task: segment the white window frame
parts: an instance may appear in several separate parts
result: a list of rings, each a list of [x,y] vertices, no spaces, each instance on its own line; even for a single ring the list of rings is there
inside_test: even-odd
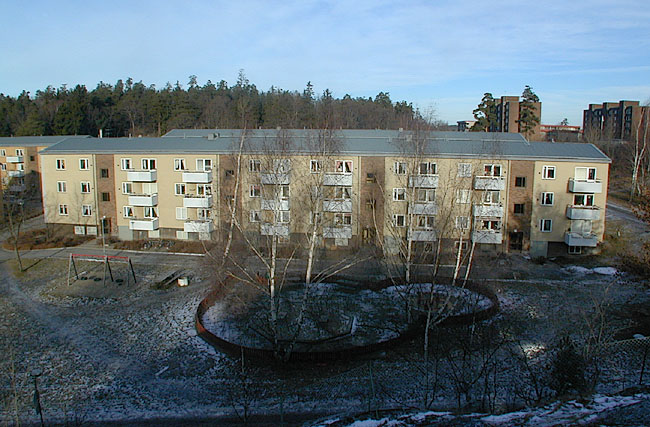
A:
[[[573,205],[576,206],[593,207],[594,205],[594,194],[574,194],[574,198]],[[582,198],[582,202],[579,203],[578,198]]]
[[[250,184],[249,191],[249,197],[253,198],[257,198],[261,197],[261,185],[259,184]]]
[[[281,200],[288,200],[290,196],[290,189],[289,185],[281,185],[279,188],[279,196]]]
[[[92,205],[82,205],[81,208],[81,216],[85,217],[89,217],[92,216]]]
[[[123,217],[126,218],[133,218],[135,215],[134,208],[133,206],[125,205],[127,206],[123,206]]]
[[[406,189],[404,188],[394,188],[393,191],[393,201],[405,201],[406,199]]]
[[[122,194],[128,195],[133,194],[134,194],[133,189],[133,183],[131,182],[122,182]]]
[[[249,222],[254,223],[262,222],[261,221],[261,212],[257,210],[251,210],[249,214]]]
[[[456,203],[459,204],[467,204],[471,203],[471,194],[472,194],[470,189],[457,189],[456,196]]]
[[[177,171],[182,171],[187,170],[185,158],[175,158],[174,161],[174,170]]]
[[[249,162],[249,171],[254,173],[258,173],[261,172],[261,160],[257,159],[250,159]]]
[[[556,166],[552,165],[543,165],[542,170],[542,179],[548,180],[552,180],[556,179],[556,175],[557,169],[556,171]]]
[[[24,150],[22,149],[17,149],[15,150],[16,156],[24,156]]]
[[[283,224],[291,223],[290,222],[290,211],[276,211],[276,223]]]
[[[66,204],[59,204],[59,216],[67,216],[69,215],[68,210],[68,205]]]
[[[395,161],[394,164],[394,173],[397,175],[406,175],[407,173],[407,163],[402,161]]]
[[[334,224],[337,225],[351,225],[352,223],[352,215],[349,213],[336,213],[334,217]]]
[[[208,196],[213,194],[212,191],[212,184],[197,184],[197,195],[202,196]]]
[[[66,170],[66,164],[65,159],[61,158],[57,158],[56,161],[56,170]]]
[[[83,194],[87,194],[91,193],[91,183],[88,181],[81,181],[80,183],[81,193]]]
[[[0,149],[0,156],[6,156],[6,150],[4,149]]]
[[[406,226],[406,216],[403,214],[393,214],[392,219],[392,226],[402,228]]]
[[[315,212],[311,211],[310,213],[309,224],[315,224],[317,225],[321,223],[322,221],[322,213],[320,212]]]
[[[552,232],[552,219],[540,219],[539,226],[540,232]],[[548,229],[545,228],[547,228],[546,226],[548,223]]]
[[[196,167],[197,171],[211,171],[212,169],[212,159],[210,158],[198,158],[200,159],[196,159]]]
[[[351,160],[336,160],[335,163],[335,172],[339,173],[348,174],[352,174],[353,172],[353,161]]]
[[[455,221],[455,228],[458,229],[465,230],[469,229],[469,216],[456,216]]]
[[[597,168],[593,167],[575,167],[574,178],[574,179],[579,180],[590,182],[596,182],[597,180]],[[585,174],[587,178],[578,178],[579,174],[578,173],[579,170],[586,170],[586,174]],[[593,177],[590,177],[591,173],[592,171],[593,173]]]
[[[435,221],[435,216],[429,215],[417,215],[416,218],[416,228],[422,230],[432,230],[434,229]]]
[[[457,176],[462,178],[471,177],[472,175],[472,164],[470,163],[458,163],[457,168]]]
[[[132,163],[132,159],[130,158],[121,158],[120,160],[120,164],[121,170],[126,171],[133,170]]]
[[[322,170],[322,161],[317,159],[314,159],[310,160],[310,172],[313,173],[320,173]]]
[[[415,200],[419,203],[435,203],[436,193],[435,189],[425,189],[421,188],[417,190],[417,200]]]
[[[482,198],[482,202],[485,204],[494,205],[498,205],[500,202],[500,192],[497,190],[488,190],[483,192]]]
[[[156,207],[152,207],[146,206],[148,207],[144,207],[144,218],[158,218],[158,212]]]
[[[197,209],[197,217],[200,219],[210,219],[211,217],[211,213],[212,213],[211,209],[203,208],[199,209]]]
[[[436,175],[437,173],[437,163],[433,162],[420,162],[418,169],[418,174],[421,175]],[[423,171],[423,165],[424,167],[425,173],[421,172]]]
[[[57,181],[57,192],[60,193],[66,193],[67,191],[67,182],[65,181]]]
[[[341,186],[337,186],[336,188],[335,186],[334,199],[337,200],[350,200],[351,198],[351,187]]]
[[[554,192],[543,192],[541,193],[540,204],[543,206],[554,206]]]
[[[187,215],[187,208],[185,207],[176,207],[176,211],[175,212],[177,221],[178,220],[187,220],[188,216]]]
[[[485,176],[495,177],[499,177],[503,176],[503,169],[501,164],[484,164],[484,170]]]
[[[88,170],[89,168],[89,159],[87,158],[80,158],[79,161],[79,169],[82,170]]]
[[[185,183],[175,183],[174,187],[175,193],[175,195],[179,195],[183,196],[186,195],[187,187]]]
[[[142,158],[141,161],[142,170],[156,170],[156,165],[157,161],[156,158]]]

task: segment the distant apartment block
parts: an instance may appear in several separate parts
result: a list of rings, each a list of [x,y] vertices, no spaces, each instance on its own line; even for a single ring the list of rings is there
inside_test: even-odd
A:
[[[465,121],[457,121],[457,131],[460,132],[466,132],[470,131],[471,127],[476,123],[476,120],[467,120]]]
[[[258,130],[248,131],[220,129],[200,130],[175,130],[160,138],[66,139],[41,151],[45,221],[76,234],[110,234],[125,240],[159,238],[200,240],[221,239],[234,214],[237,225],[250,241],[261,242],[274,235],[287,244],[303,242],[306,234],[315,231],[323,248],[354,248],[379,244],[396,254],[406,241],[416,249],[430,252],[437,242],[475,242],[480,249],[502,251],[530,251],[532,256],[593,250],[602,241],[610,160],[592,144],[527,142],[520,134],[500,133],[417,132],[378,130]],[[241,156],[238,148],[243,140]]]
[[[495,99],[496,105],[497,125],[490,130],[491,132],[522,133],[521,128],[519,123],[521,107],[520,97],[516,96],[502,96]],[[543,136],[540,129],[539,123],[528,136],[528,139],[536,141],[541,140]],[[541,120],[541,102],[537,102],[533,104],[533,109],[538,118]]]
[[[646,106],[640,106],[638,101],[632,101],[622,100],[618,102],[607,102],[600,104],[589,104],[588,109],[584,110],[583,117],[583,130],[586,138],[591,134],[596,136],[614,140],[631,140],[634,136],[638,125],[642,119],[643,115],[647,113],[650,107]]]

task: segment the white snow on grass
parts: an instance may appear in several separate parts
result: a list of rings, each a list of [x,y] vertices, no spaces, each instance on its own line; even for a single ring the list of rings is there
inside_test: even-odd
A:
[[[596,267],[592,269],[580,266],[574,266],[568,266],[563,268],[563,271],[568,274],[575,275],[581,275],[594,274],[592,273],[603,275],[612,276],[618,273],[617,269],[613,267]]]
[[[594,272],[598,274],[612,276],[618,273],[617,269],[613,267],[597,267],[593,269]]]

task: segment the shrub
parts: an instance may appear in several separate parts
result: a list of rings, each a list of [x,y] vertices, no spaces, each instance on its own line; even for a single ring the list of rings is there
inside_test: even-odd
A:
[[[551,361],[550,372],[550,387],[555,391],[558,396],[573,392],[583,393],[587,388],[587,382],[585,377],[587,365],[586,360],[576,347],[575,343],[567,335],[559,340],[557,344],[557,349]]]

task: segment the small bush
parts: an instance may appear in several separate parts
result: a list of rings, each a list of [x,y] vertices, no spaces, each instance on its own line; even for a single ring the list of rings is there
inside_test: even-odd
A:
[[[559,396],[572,392],[583,393],[587,388],[586,374],[587,364],[585,359],[576,347],[575,343],[568,337],[562,337],[557,344],[557,349],[551,361],[550,372],[550,386],[555,392]]]

